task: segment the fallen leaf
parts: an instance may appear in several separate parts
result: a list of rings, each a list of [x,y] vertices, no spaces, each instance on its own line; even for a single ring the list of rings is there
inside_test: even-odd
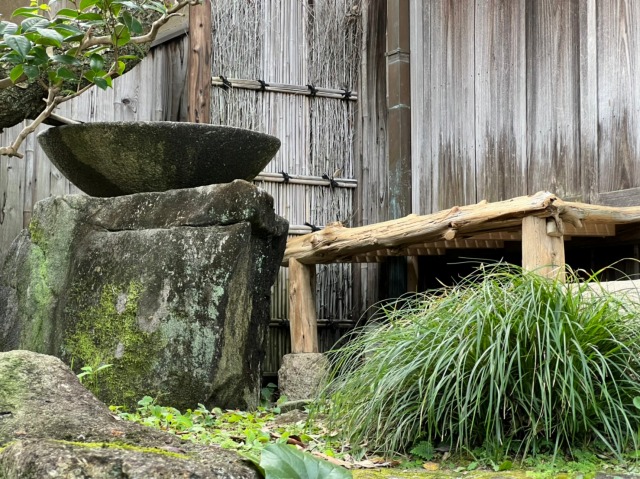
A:
[[[437,463],[431,462],[425,462],[427,463],[423,463],[422,468],[428,471],[435,471],[439,469],[439,465]]]

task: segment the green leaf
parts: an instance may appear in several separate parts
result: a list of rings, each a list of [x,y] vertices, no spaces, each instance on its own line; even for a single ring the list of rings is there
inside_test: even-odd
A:
[[[100,0],[81,0],[80,4],[79,5],[79,9],[80,11],[84,11],[96,5]]]
[[[35,17],[26,19],[22,22],[21,27],[23,33],[32,32],[36,32],[40,29],[47,28],[50,24],[49,20],[45,18],[41,17]]]
[[[103,16],[97,13],[83,13],[79,15],[78,14],[77,20],[86,21],[104,21]]]
[[[639,409],[640,409],[640,397],[634,397],[633,402],[634,406]]]
[[[116,25],[115,32],[112,38],[114,45],[119,46],[123,46],[129,43],[130,39],[130,32],[126,25]]]
[[[351,472],[343,468],[317,458],[308,453],[302,452],[290,446],[281,444],[270,444],[263,450],[260,465],[265,470],[265,479],[347,479],[352,478]]]
[[[95,54],[91,54],[89,64],[92,71],[97,72],[103,70],[104,66],[104,59],[101,55]]]
[[[132,16],[130,12],[125,11],[120,17],[122,22],[132,33],[137,34],[143,34],[143,29],[142,25],[136,18]]]
[[[167,12],[167,8],[166,7],[163,3],[154,1],[143,5],[143,8],[147,10],[151,10],[156,11],[163,14]]]
[[[32,63],[36,65],[43,65],[48,63],[50,59],[48,53],[47,55],[46,49],[42,46],[37,46],[31,50],[31,54],[33,57]]]
[[[13,34],[15,34],[18,30],[18,26],[14,23],[5,21],[1,21],[3,22],[0,22],[0,35]]]
[[[63,79],[71,81],[76,80],[76,77],[74,73],[70,70],[64,67],[59,67],[56,72],[58,77],[62,78]]]
[[[119,61],[117,63],[117,70],[116,68],[117,73],[119,76],[123,74],[125,70],[126,66],[125,62]]]
[[[64,40],[63,36],[55,30],[46,28],[41,28],[37,30],[41,37],[34,43],[40,44],[61,47]]]
[[[80,63],[76,58],[70,55],[55,55],[51,58],[54,62],[61,63],[67,65],[76,65]]]
[[[497,471],[505,471],[510,470],[513,468],[513,464],[512,461],[508,460],[505,460],[497,467]]]
[[[4,40],[7,45],[14,51],[20,55],[24,60],[32,48],[32,43],[28,39],[23,36],[15,35],[4,35]]]
[[[63,36],[64,40],[68,42],[73,40],[71,39],[77,37],[81,38],[84,36],[84,32],[78,28],[72,25],[68,24],[60,24],[58,25],[54,25],[52,28]]]
[[[77,18],[79,14],[77,10],[72,9],[68,8],[64,8],[57,12],[56,17],[62,17],[71,19],[75,19]]]
[[[21,76],[22,76],[24,72],[24,68],[22,64],[20,64],[16,66],[10,71],[10,78],[13,83],[16,83]]]
[[[36,7],[25,7],[19,8],[13,11],[12,16],[14,17],[21,16],[25,16],[29,17],[34,15],[38,15],[39,9],[36,5]]]

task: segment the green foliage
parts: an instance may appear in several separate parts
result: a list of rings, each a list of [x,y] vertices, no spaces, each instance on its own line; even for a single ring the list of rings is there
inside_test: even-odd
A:
[[[147,10],[163,14],[167,13],[165,2],[156,0],[83,0],[70,2],[73,8],[64,8],[53,14],[48,2],[43,0],[31,0],[29,6],[17,9],[12,15],[25,18],[20,25],[7,21],[0,22],[0,65],[8,70],[11,80],[15,83],[24,78],[31,80],[45,77],[51,86],[61,86],[64,82],[77,85],[84,81],[94,84],[103,89],[111,86],[112,78],[123,73],[128,56],[121,53],[123,47],[132,42],[132,35],[143,34],[142,18]],[[91,40],[100,34],[111,40],[111,45]]]
[[[103,364],[99,365],[88,365],[81,368],[82,372],[77,375],[78,378],[83,385],[87,386],[90,390],[95,391],[99,391],[99,381],[98,377],[100,372],[111,367],[113,364]]]
[[[431,461],[434,457],[435,453],[434,448],[431,442],[427,441],[420,441],[411,449],[410,453],[415,456],[425,461]]]
[[[348,479],[352,477],[351,472],[344,468],[319,459],[306,452],[299,451],[293,447],[282,444],[271,444],[263,450],[259,465],[264,472],[267,479]]]
[[[176,408],[159,406],[153,398],[146,396],[139,401],[137,410],[133,413],[123,412],[121,408],[112,406],[111,409],[124,419],[171,432],[179,436],[184,440],[202,444],[217,444],[227,449],[232,449],[256,457],[269,442],[286,443],[291,436],[295,436],[305,443],[314,443],[314,438],[307,434],[305,425],[294,425],[287,427],[278,427],[271,424],[280,410],[276,407],[268,409],[262,407],[253,412],[230,410],[223,411],[219,408],[208,409],[201,403],[197,409],[182,413]]]
[[[583,283],[572,271],[568,275],[568,285],[517,268],[500,265],[481,270],[454,287],[438,292],[405,299],[385,307],[386,321],[358,332],[346,346],[332,354],[334,374],[324,396],[330,399],[329,419],[353,446],[366,443],[368,448],[386,453],[403,452],[418,440],[449,444],[453,452],[480,445],[519,452],[523,456],[549,451],[554,453],[593,443],[618,455],[637,444],[640,411],[633,403],[640,395],[639,306],[635,300],[604,292],[593,276]]]

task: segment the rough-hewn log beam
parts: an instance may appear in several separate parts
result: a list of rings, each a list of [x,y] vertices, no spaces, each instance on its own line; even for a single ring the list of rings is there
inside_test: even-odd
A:
[[[457,235],[490,230],[498,224],[503,227],[509,224],[519,225],[523,217],[531,215],[546,217],[554,215],[556,211],[554,204],[559,198],[549,192],[541,192],[534,195],[515,198],[507,201],[458,207],[425,216],[411,215],[399,219],[356,228],[346,228],[336,225],[329,226],[320,231],[289,240],[282,264],[287,265],[291,258],[307,264],[326,263],[337,261],[344,257],[358,255],[381,249],[405,247],[415,244],[455,239]]]

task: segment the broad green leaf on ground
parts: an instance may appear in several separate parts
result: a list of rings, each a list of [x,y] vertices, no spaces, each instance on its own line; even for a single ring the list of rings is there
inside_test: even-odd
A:
[[[266,479],[352,479],[352,474],[348,470],[317,458],[308,453],[300,451],[290,446],[282,444],[271,444],[264,449],[262,453],[260,464],[266,475]]]

